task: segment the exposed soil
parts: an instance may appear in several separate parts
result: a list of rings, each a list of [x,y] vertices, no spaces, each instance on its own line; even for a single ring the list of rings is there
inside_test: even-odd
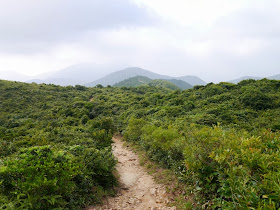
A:
[[[117,195],[113,197],[106,198],[102,206],[89,207],[88,210],[100,210],[98,209],[107,210],[133,209],[142,210],[164,210],[171,209],[175,210],[177,207],[167,207],[169,200],[167,194],[165,190],[165,186],[155,183],[151,175],[147,174],[144,169],[139,163],[138,157],[132,150],[127,147],[123,147],[123,143],[118,137],[114,137],[113,152],[118,161],[117,168],[120,177],[119,178],[120,186]]]

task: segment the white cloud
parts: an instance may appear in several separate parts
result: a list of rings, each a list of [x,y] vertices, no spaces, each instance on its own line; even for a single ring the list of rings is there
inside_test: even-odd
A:
[[[10,70],[33,74],[59,69],[74,64],[86,62],[126,64],[142,67],[159,73],[173,75],[182,75],[191,74],[200,76],[204,79],[210,81],[226,80],[242,74],[274,74],[279,73],[278,56],[280,52],[280,23],[278,19],[280,11],[280,1],[276,0],[267,1],[261,0],[195,0],[124,0],[83,0],[79,1],[71,0],[51,1],[25,0],[0,1],[0,70]]]
[[[7,71],[20,72],[29,75],[34,75],[53,70],[63,68],[65,65],[65,63],[57,60],[53,63],[53,59],[54,58],[49,55],[44,54],[38,55],[40,54],[34,55],[12,55],[0,54],[0,71]]]
[[[186,26],[190,25],[203,28],[202,27],[210,26],[218,19],[231,13],[247,6],[252,1],[236,0],[235,1],[229,0],[195,0],[197,1],[189,0],[175,0],[171,1],[167,0],[134,0],[140,5],[144,5],[150,8],[155,11],[161,16],[167,20],[171,20],[181,25]]]
[[[0,54],[0,67],[1,67],[0,71],[8,71],[21,72],[28,75],[32,76],[43,73],[51,71],[58,70],[62,69],[73,64],[81,63],[85,63],[92,62],[93,58],[97,60],[102,63],[102,58],[99,54],[99,52],[95,52],[91,49],[88,49],[78,44],[63,44],[61,45],[56,45],[55,47],[51,48],[46,51],[41,53],[31,54],[3,54],[5,53]]]

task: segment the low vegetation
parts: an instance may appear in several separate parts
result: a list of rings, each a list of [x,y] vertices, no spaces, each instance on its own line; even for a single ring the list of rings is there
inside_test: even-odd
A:
[[[81,208],[91,202],[99,202],[103,193],[109,193],[116,182],[113,174],[115,162],[111,152],[111,136],[116,131],[121,132],[126,140],[137,144],[146,151],[150,159],[171,170],[188,186],[187,191],[192,198],[192,205],[197,208],[260,209],[280,209],[280,158],[279,154],[280,140],[280,81],[263,79],[263,80],[245,80],[236,85],[229,83],[209,84],[182,91],[150,86],[130,87],[103,87],[87,88],[80,85],[64,87],[49,85],[26,84],[16,82],[0,81],[0,201],[3,209],[16,208],[49,209],[54,208]],[[190,206],[189,201],[186,208]]]
[[[111,140],[114,129],[111,117],[96,116],[92,111],[93,105],[89,100],[92,95],[80,86],[63,88],[58,86],[50,85],[27,84],[14,82],[0,81],[0,88],[0,132],[0,185],[0,209],[44,209],[61,208],[76,209],[92,202],[98,202],[104,193],[108,193],[116,181],[113,173],[115,161],[111,153]]]

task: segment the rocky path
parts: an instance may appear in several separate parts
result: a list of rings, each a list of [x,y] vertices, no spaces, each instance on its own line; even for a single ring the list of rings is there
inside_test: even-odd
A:
[[[113,152],[118,161],[117,170],[120,176],[120,187],[117,196],[113,197],[107,198],[102,206],[90,207],[89,210],[100,210],[98,209],[107,210],[118,210],[122,209],[126,210],[130,209],[145,210],[164,210],[171,209],[175,210],[175,207],[166,207],[169,201],[164,186],[155,183],[152,177],[146,173],[143,167],[139,165],[138,157],[133,151],[128,148],[123,146],[123,141],[122,143],[118,137],[113,139],[115,143],[113,145]]]

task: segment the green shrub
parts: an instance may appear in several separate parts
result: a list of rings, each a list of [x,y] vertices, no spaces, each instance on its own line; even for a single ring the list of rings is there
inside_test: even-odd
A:
[[[116,131],[123,132],[125,140],[137,143],[145,149],[150,158],[171,169],[189,186],[189,196],[197,208],[231,209],[279,209],[279,154],[280,84],[278,80],[262,80],[245,80],[236,85],[228,83],[210,84],[203,86],[196,86],[192,89],[181,91],[175,91],[149,86],[130,88],[104,88],[100,85],[96,88],[88,88],[81,86],[67,86],[27,84],[18,82],[0,81],[0,208],[13,209],[50,209],[54,208],[67,209],[81,209],[90,202],[99,202],[103,194],[109,193],[116,181],[113,173],[115,162],[111,152],[112,134]]]
[[[164,167],[172,168],[181,167],[183,159],[183,148],[182,143],[179,139],[180,136],[177,129],[171,128],[172,127],[165,129],[151,125],[147,125],[142,128],[142,133],[140,143],[147,151],[149,156],[154,160],[162,163]]]
[[[33,209],[48,209],[67,205],[76,186],[73,179],[79,173],[80,167],[72,162],[70,157],[63,153],[55,153],[48,147],[35,147],[23,150],[22,150],[16,159],[12,159],[5,162],[0,171],[1,185],[1,192],[9,198],[13,199],[13,201],[21,200],[24,202],[18,205],[26,205]],[[16,206],[20,208],[22,206]]]
[[[142,118],[140,119],[138,119],[134,117],[130,118],[128,125],[124,133],[124,139],[128,141],[133,141],[135,142],[140,140],[140,137],[142,133],[142,127],[144,126],[145,122]]]
[[[240,99],[241,103],[256,110],[261,110],[270,108],[273,106],[273,102],[272,98],[268,95],[264,93],[263,93],[259,90],[253,89],[249,89],[239,96],[239,101]]]
[[[280,207],[280,203],[279,199],[280,195],[280,158],[278,154],[279,150],[280,136],[268,131],[269,132],[264,132],[264,135],[258,137],[227,139],[220,147],[215,149],[210,156],[214,161],[217,169],[219,185],[217,201],[218,206],[226,208],[244,209],[247,208],[256,209],[260,208],[269,209],[277,209]]]
[[[218,122],[216,117],[214,115],[210,114],[205,114],[201,116],[196,120],[197,125],[198,124],[211,126],[216,125],[217,125]]]
[[[101,195],[95,194],[94,187],[108,189],[117,183],[112,171],[114,169],[115,161],[109,149],[105,149],[101,150],[86,148],[80,146],[72,147],[69,152],[63,151],[54,151],[47,145],[42,147],[34,147],[22,150],[16,158],[5,161],[0,170],[0,174],[1,186],[0,191],[5,198],[10,200],[6,205],[13,205],[17,208],[44,209],[63,208],[78,208],[93,200],[98,201]]]

